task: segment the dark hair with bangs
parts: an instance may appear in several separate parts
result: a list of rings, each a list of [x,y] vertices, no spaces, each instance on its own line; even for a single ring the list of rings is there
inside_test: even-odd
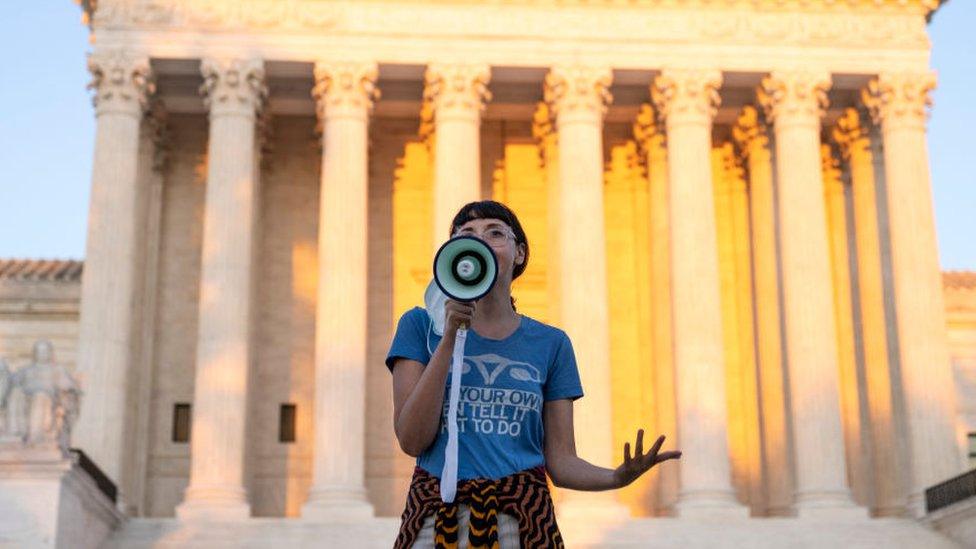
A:
[[[519,277],[524,271],[527,266],[529,258],[529,244],[525,233],[516,215],[510,208],[499,202],[491,200],[482,200],[484,201],[471,202],[463,206],[456,215],[451,224],[449,237],[453,235],[459,228],[469,221],[475,219],[496,219],[508,225],[514,233],[516,246],[524,243],[525,255],[523,263],[519,265],[514,265],[512,276],[513,280]],[[515,310],[515,301],[512,297],[512,305]]]

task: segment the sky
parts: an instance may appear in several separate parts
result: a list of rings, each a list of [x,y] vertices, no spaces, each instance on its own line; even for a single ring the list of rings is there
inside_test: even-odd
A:
[[[0,213],[0,258],[83,258],[95,127],[85,55],[90,50],[87,28],[80,23],[80,9],[70,0],[15,2],[4,9],[5,32],[0,33]],[[929,28],[933,44],[932,66],[938,73],[939,86],[933,95],[934,101],[928,136],[940,259],[943,270],[976,270],[976,166],[968,140],[976,135],[976,41],[971,34],[976,26],[976,0],[951,0],[935,14]]]

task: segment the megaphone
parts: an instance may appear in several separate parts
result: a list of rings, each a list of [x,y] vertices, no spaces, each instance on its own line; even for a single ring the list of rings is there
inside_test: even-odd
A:
[[[451,299],[464,302],[475,301],[489,293],[497,280],[498,270],[497,257],[489,245],[479,238],[471,236],[459,236],[451,239],[442,245],[435,256],[433,267],[434,280],[442,292]]]
[[[435,255],[433,266],[433,279],[425,293],[425,304],[435,332],[443,335],[444,305],[447,298],[457,301],[468,302],[475,301],[488,294],[496,282],[498,273],[498,262],[494,252],[486,242],[474,236],[457,236],[444,243]],[[462,324],[457,331],[452,356],[447,424],[448,428],[448,439],[445,450],[445,459],[440,481],[440,494],[443,502],[452,503],[456,495],[458,464],[458,414],[461,378],[467,327]]]
[[[467,302],[479,299],[491,291],[497,279],[497,258],[490,246],[482,240],[471,236],[460,236],[447,241],[436,253],[433,265],[433,277],[425,291],[424,300],[434,334],[444,335],[444,306],[447,299]]]

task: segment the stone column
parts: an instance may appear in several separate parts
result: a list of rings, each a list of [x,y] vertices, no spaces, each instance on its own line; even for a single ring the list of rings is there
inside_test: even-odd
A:
[[[929,93],[935,86],[934,76],[927,73],[888,73],[871,82],[862,96],[876,124],[882,128],[895,302],[903,397],[907,408],[911,469],[908,506],[916,516],[924,515],[924,489],[959,473],[963,469],[955,445],[955,395],[946,339],[944,302],[933,211],[925,128]]]
[[[748,498],[751,508],[762,514],[766,512],[765,495],[765,478],[762,471],[759,396],[759,383],[755,342],[755,327],[753,281],[751,254],[751,230],[749,216],[749,199],[746,178],[743,172],[741,156],[733,152],[726,157],[726,174],[731,176],[730,202],[733,233],[736,297],[736,319],[740,350],[742,399],[743,407],[739,412],[742,416],[746,466],[745,470],[748,474]],[[730,142],[729,149],[735,149]]]
[[[789,385],[791,401],[796,464],[796,507],[801,515],[857,509],[851,500],[847,486],[840,412],[838,351],[831,282],[831,269],[820,154],[820,121],[826,102],[829,74],[814,72],[775,73],[764,79],[758,93],[759,99],[775,129],[777,182],[782,276]]]
[[[209,111],[210,122],[200,288],[198,337],[192,424],[190,483],[183,503],[176,508],[179,518],[240,519],[248,517],[250,510],[244,486],[244,464],[246,407],[249,373],[253,247],[255,238],[254,223],[259,188],[256,158],[256,119],[267,93],[264,81],[263,63],[259,60],[205,59],[200,64],[205,83],[202,88]]]
[[[790,442],[791,436],[788,416],[780,324],[779,283],[777,257],[775,195],[769,134],[765,122],[756,108],[747,105],[741,112],[733,129],[733,137],[746,161],[749,180],[749,207],[755,307],[756,347],[759,375],[759,387],[762,424],[763,466],[762,476],[765,482],[765,513],[770,516],[788,516],[791,512],[793,497],[793,469]]]
[[[866,462],[870,437],[866,428],[867,413],[864,404],[866,393],[862,395],[864,385],[857,364],[850,250],[852,244],[848,228],[846,188],[835,149],[830,143],[822,143],[820,149],[831,261],[832,282],[838,352],[838,368],[841,403],[841,423],[844,435],[844,445],[849,484],[855,503],[866,504],[871,483],[868,479],[871,464]]]
[[[732,491],[728,447],[728,426],[717,239],[710,154],[712,121],[719,103],[718,88],[723,78],[718,70],[665,70],[651,85],[651,96],[667,130],[670,210],[677,213],[670,218],[673,352],[679,433],[678,447],[683,453],[680,465],[681,486],[676,509],[680,516],[727,514],[745,517],[747,510],[736,502]]]
[[[466,203],[481,200],[480,123],[485,104],[492,97],[486,88],[490,78],[490,66],[481,64],[474,65],[456,64],[432,64],[427,69],[425,76],[424,100],[432,105],[434,120],[434,211],[433,250],[437,250],[446,239],[450,224],[458,209]]]
[[[378,95],[375,85],[377,70],[376,63],[332,63],[318,62],[314,70],[316,84],[312,91],[323,130],[318,243],[318,296],[316,304],[315,375],[315,439],[313,463],[313,483],[302,513],[305,518],[372,517],[373,509],[365,496],[365,442],[367,329],[368,231],[368,124],[373,102]]]
[[[847,166],[852,190],[861,331],[869,412],[869,429],[873,450],[873,483],[874,487],[873,510],[877,516],[899,516],[905,512],[904,489],[900,484],[893,406],[893,390],[891,381],[885,308],[885,287],[883,275],[881,241],[878,211],[877,178],[880,174],[875,173],[869,128],[862,124],[861,115],[856,109],[851,108],[846,110],[833,129],[832,135]]]
[[[655,389],[655,412],[658,432],[667,436],[666,448],[679,447],[675,394],[675,377],[673,356],[671,322],[671,276],[670,223],[667,150],[665,133],[658,116],[651,105],[644,104],[634,124],[634,137],[646,159],[649,189],[651,228],[650,254],[651,258],[652,360]],[[658,465],[655,513],[661,516],[673,515],[680,488],[680,463]]]
[[[610,355],[606,247],[603,198],[603,163],[602,124],[607,105],[612,99],[608,91],[612,77],[610,68],[570,66],[553,68],[545,78],[544,97],[555,120],[558,133],[559,193],[555,212],[560,235],[557,253],[560,298],[560,317],[556,323],[566,331],[573,344],[586,397],[575,403],[576,446],[580,457],[603,467],[615,467],[618,456],[612,444]],[[563,516],[592,513],[616,517],[627,516],[626,508],[617,502],[612,492],[568,492],[560,511]]]
[[[79,332],[78,372],[85,394],[79,419],[73,434],[73,444],[85,451],[102,470],[119,486],[124,507],[132,490],[126,471],[130,465],[132,429],[136,412],[128,401],[140,330],[136,325],[143,272],[139,259],[144,242],[146,190],[137,177],[141,122],[154,89],[148,58],[115,51],[98,51],[89,57],[96,114],[96,132]]]
[[[544,168],[546,180],[547,216],[547,245],[546,280],[547,318],[550,323],[560,320],[560,280],[558,254],[560,233],[559,218],[555,213],[558,209],[560,195],[558,161],[558,138],[554,126],[554,121],[548,105],[543,101],[538,103],[533,115],[532,133],[538,147],[540,163]]]

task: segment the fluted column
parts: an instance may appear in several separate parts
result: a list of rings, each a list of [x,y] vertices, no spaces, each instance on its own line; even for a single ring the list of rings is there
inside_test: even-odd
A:
[[[95,91],[96,130],[84,273],[82,285],[78,367],[85,396],[79,419],[73,433],[73,445],[83,449],[119,487],[123,501],[127,500],[131,488],[126,477],[134,416],[129,409],[130,364],[136,364],[135,341],[141,331],[135,325],[141,274],[139,258],[145,222],[140,216],[146,196],[144,187],[138,180],[138,149],[140,141],[140,125],[154,89],[148,58],[116,51],[99,51],[90,56],[88,62],[93,79],[89,87]]]
[[[200,66],[205,81],[202,88],[209,111],[210,122],[199,305],[199,321],[192,424],[190,482],[184,501],[176,510],[179,518],[234,519],[246,518],[251,513],[244,486],[244,450],[250,343],[252,276],[252,255],[258,188],[256,149],[256,117],[266,98],[263,64],[260,60],[204,59]]]
[[[722,78],[718,70],[667,70],[655,79],[651,88],[652,99],[665,125],[668,143],[668,164],[670,211],[676,213],[670,218],[673,352],[678,413],[679,447],[683,453],[680,466],[681,485],[676,509],[679,515],[713,514],[725,510],[735,515],[746,515],[746,509],[736,502],[732,491],[728,447],[728,425],[717,238],[710,155],[712,121],[719,103],[718,89]]]
[[[453,217],[463,204],[481,199],[480,130],[481,115],[492,94],[486,89],[490,78],[490,66],[481,64],[432,64],[427,69],[425,76],[424,100],[432,105],[434,121],[434,211],[433,250],[437,249],[445,240]]]
[[[559,193],[555,214],[560,235],[557,254],[560,298],[560,317],[557,324],[564,329],[572,340],[586,396],[575,403],[576,445],[580,456],[600,466],[615,467],[617,458],[612,444],[610,354],[606,248],[603,197],[603,164],[602,125],[607,106],[612,99],[608,90],[613,76],[608,68],[572,66],[553,68],[546,77],[544,97],[553,115],[558,133]],[[613,493],[568,492],[561,512],[564,516],[595,511],[616,516],[626,516],[627,510],[616,501]]]
[[[963,469],[954,443],[955,394],[946,338],[945,313],[934,219],[925,128],[930,91],[936,86],[934,76],[927,73],[881,74],[863,93],[864,102],[871,110],[874,122],[882,128],[893,278],[903,397],[907,408],[911,469],[908,506],[917,517],[924,513],[924,489],[957,474]]]
[[[558,254],[560,234],[559,219],[555,214],[558,210],[560,190],[559,171],[558,140],[553,118],[548,105],[543,101],[538,103],[533,115],[532,134],[537,144],[540,162],[545,170],[547,206],[547,251],[546,278],[547,318],[549,322],[556,322],[560,317],[560,280]]]
[[[367,501],[365,486],[365,437],[366,391],[368,243],[368,124],[373,102],[378,96],[375,86],[377,68],[375,63],[338,63],[318,62],[314,67],[315,85],[312,92],[317,104],[317,113],[322,126],[322,152],[318,236],[318,296],[316,304],[315,371],[315,438],[313,462],[313,483],[302,513],[305,518],[368,517],[373,515],[372,505]]]
[[[667,436],[669,441],[668,447],[679,447],[675,392],[675,378],[672,343],[671,312],[671,276],[670,223],[667,146],[665,133],[659,118],[651,105],[643,105],[633,126],[634,136],[646,161],[649,189],[651,235],[650,240],[651,289],[652,357],[651,363],[654,372],[655,410],[658,432]],[[655,513],[660,516],[673,515],[680,487],[680,463],[658,465]]]
[[[868,493],[871,483],[869,478],[870,464],[866,461],[870,440],[865,424],[867,419],[863,387],[857,365],[851,268],[850,233],[848,229],[846,189],[835,148],[827,142],[821,146],[821,160],[831,259],[832,282],[838,351],[838,368],[841,403],[841,422],[844,435],[844,447],[850,488],[856,503],[865,504],[870,498]]]
[[[783,299],[788,368],[796,462],[796,506],[800,515],[855,509],[847,487],[840,410],[838,351],[831,282],[831,269],[820,154],[820,122],[830,81],[828,73],[806,72],[775,73],[764,79],[759,91],[759,99],[775,129],[777,180]]]
[[[898,458],[900,451],[897,445],[893,404],[893,391],[888,353],[887,323],[885,313],[885,286],[883,276],[881,241],[878,211],[877,178],[874,155],[871,149],[870,129],[863,124],[858,110],[851,108],[846,110],[833,129],[832,135],[848,168],[852,190],[861,331],[869,414],[869,429],[873,450],[873,512],[879,516],[898,516],[905,511],[905,494],[899,476]]]
[[[793,469],[790,442],[791,435],[788,415],[780,323],[779,286],[777,258],[775,195],[770,144],[767,126],[756,108],[747,105],[741,112],[733,129],[733,136],[741,152],[745,156],[749,180],[749,206],[755,306],[756,347],[759,375],[759,387],[762,424],[763,466],[762,476],[765,482],[766,514],[773,516],[786,516],[790,514],[793,500]]]

